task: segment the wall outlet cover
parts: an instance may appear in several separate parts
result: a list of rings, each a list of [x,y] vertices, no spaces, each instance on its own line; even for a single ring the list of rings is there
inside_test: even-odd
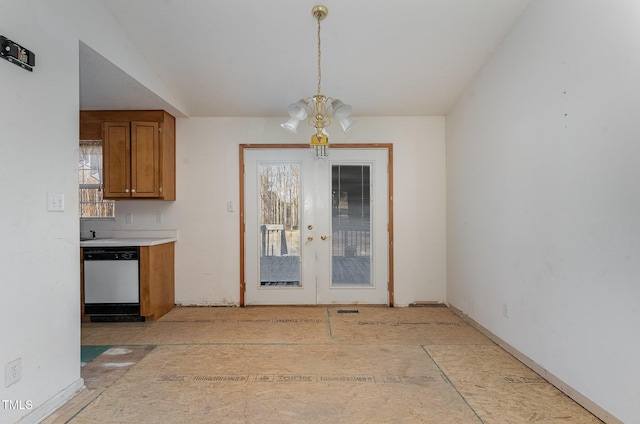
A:
[[[8,387],[13,384],[17,382],[21,379],[21,358],[18,358],[5,365],[5,387]]]

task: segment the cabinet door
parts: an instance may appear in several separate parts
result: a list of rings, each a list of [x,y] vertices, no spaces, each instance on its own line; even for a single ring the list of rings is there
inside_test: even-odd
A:
[[[103,198],[126,198],[130,197],[130,169],[131,171],[130,154],[130,122],[105,122],[103,128],[103,161],[104,165],[103,172],[104,191]]]
[[[159,127],[157,122],[131,122],[131,197],[159,197],[160,159]]]

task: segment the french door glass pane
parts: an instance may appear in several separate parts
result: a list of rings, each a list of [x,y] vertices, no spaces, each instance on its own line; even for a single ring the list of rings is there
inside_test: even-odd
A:
[[[371,234],[370,197],[370,166],[352,165],[332,165],[332,286],[371,286]]]
[[[301,287],[300,234],[300,211],[299,207],[300,187],[300,164],[262,163],[259,168],[260,218],[259,226],[260,242],[260,286]]]

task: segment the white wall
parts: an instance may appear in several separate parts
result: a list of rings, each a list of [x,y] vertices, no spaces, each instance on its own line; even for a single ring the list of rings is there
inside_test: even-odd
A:
[[[640,313],[640,161],[640,83],[640,3],[633,0],[542,0],[534,1],[498,51],[447,117],[448,274],[447,297],[449,302],[622,421],[639,422],[640,369],[638,365]],[[509,309],[509,318],[502,316],[505,302]]]
[[[80,378],[79,259],[77,196],[78,70],[78,42],[64,32],[68,24],[48,1],[3,1],[1,14],[12,19],[2,19],[0,33],[34,52],[36,56],[36,66],[33,74],[0,59],[0,75],[2,82],[0,101],[1,130],[0,135],[0,234],[0,273],[2,305],[0,311],[2,338],[0,353],[0,400],[22,401],[22,408],[14,409],[3,402],[0,406],[0,423],[11,423],[42,406],[58,395],[69,396],[84,385]],[[9,387],[4,386],[4,364],[21,357],[22,379]],[[47,192],[64,193],[66,209],[62,212],[47,212]]]
[[[177,200],[173,202],[151,201],[121,201],[116,204],[117,215],[115,223],[83,223],[83,229],[177,229],[179,240],[176,246],[176,301],[188,305],[233,305],[239,303],[239,177],[238,173],[239,143],[306,143],[311,132],[300,128],[298,136],[283,131],[279,124],[285,118],[179,118],[177,122]],[[414,301],[445,301],[445,221],[444,117],[408,117],[404,118],[358,118],[358,125],[346,136],[334,128],[331,142],[393,143],[395,160],[394,176],[395,230],[395,296],[397,305],[405,306]],[[226,211],[228,200],[235,203],[236,211],[232,213]],[[124,217],[128,213],[133,214],[133,224],[126,225]],[[157,224],[156,215],[163,214],[164,224]]]
[[[0,75],[2,82],[0,101],[1,130],[0,135],[0,234],[0,270],[2,341],[0,345],[0,423],[34,422],[46,415],[83,387],[80,371],[79,241],[77,179],[79,87],[79,40],[85,40],[93,45],[106,46],[115,41],[122,52],[110,56],[127,62],[125,68],[160,93],[165,92],[147,66],[139,60],[128,60],[128,55],[140,57],[101,3],[93,0],[0,0],[2,15],[0,33],[34,52],[36,56],[36,69],[31,73],[0,59]],[[4,366],[18,357],[22,361],[22,379],[5,388]],[[65,210],[61,212],[47,212],[47,192],[64,194]]]

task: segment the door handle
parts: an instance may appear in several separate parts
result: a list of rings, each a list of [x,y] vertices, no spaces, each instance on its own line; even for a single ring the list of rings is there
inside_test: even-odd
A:
[[[308,244],[313,241],[313,235],[312,237],[311,235],[307,237],[307,240],[305,244]]]

